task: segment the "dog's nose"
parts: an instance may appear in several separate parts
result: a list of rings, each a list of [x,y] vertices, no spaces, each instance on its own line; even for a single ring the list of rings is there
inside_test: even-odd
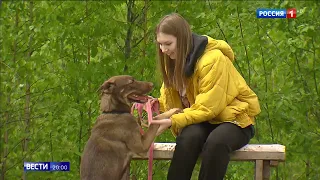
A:
[[[153,88],[153,83],[149,82],[149,87],[152,88]]]

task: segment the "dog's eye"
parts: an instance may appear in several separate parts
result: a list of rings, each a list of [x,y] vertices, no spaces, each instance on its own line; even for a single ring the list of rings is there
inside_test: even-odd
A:
[[[134,81],[134,79],[130,79],[132,80],[129,80],[129,84],[133,83]]]

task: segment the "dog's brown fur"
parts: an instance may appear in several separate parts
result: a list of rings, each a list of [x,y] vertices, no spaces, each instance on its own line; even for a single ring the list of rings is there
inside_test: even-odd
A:
[[[100,109],[103,113],[98,117],[94,126],[91,132],[91,135],[84,149],[81,160],[80,171],[81,180],[103,180],[107,179],[114,180],[126,179],[126,173],[125,172],[129,164],[133,154],[146,153],[150,147],[155,138],[159,125],[150,125],[147,132],[141,135],[139,129],[140,128],[134,116],[130,114],[132,102],[146,102],[148,98],[144,95],[152,90],[153,84],[149,82],[136,81],[130,76],[115,76],[104,82],[99,89],[101,96]],[[177,109],[158,115],[155,119],[167,118],[180,110]]]

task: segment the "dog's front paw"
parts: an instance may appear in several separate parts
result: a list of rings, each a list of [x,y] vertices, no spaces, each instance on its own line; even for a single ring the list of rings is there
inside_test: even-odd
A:
[[[136,153],[136,155],[142,158],[147,156],[148,155],[147,152],[143,152],[145,153]]]
[[[174,109],[170,109],[169,112],[173,115],[174,114],[181,113],[184,111],[182,109],[178,108],[172,108]]]
[[[183,110],[179,108],[173,108],[163,113],[158,115],[153,118],[154,120],[167,119],[171,117],[172,115],[183,112]]]

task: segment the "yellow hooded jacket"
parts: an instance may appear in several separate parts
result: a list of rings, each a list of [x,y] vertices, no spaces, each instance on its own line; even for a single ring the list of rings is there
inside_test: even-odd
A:
[[[193,35],[194,46],[203,46],[203,50],[199,47],[194,47],[192,51],[197,51],[199,57],[194,58],[192,68],[188,82],[186,91],[186,95],[190,103],[190,107],[183,110],[183,113],[176,114],[171,117],[172,123],[171,130],[175,136],[187,125],[208,121],[213,124],[217,124],[225,122],[231,122],[243,128],[254,123],[254,117],[260,113],[260,107],[257,95],[251,90],[244,79],[233,65],[234,58],[234,54],[230,46],[225,41],[212,39],[210,36],[201,36],[194,34]],[[160,92],[160,96],[159,100],[160,104],[160,111],[164,112],[172,108],[183,108],[178,91],[172,88],[166,88],[163,83]],[[199,55],[199,48],[202,53]]]

